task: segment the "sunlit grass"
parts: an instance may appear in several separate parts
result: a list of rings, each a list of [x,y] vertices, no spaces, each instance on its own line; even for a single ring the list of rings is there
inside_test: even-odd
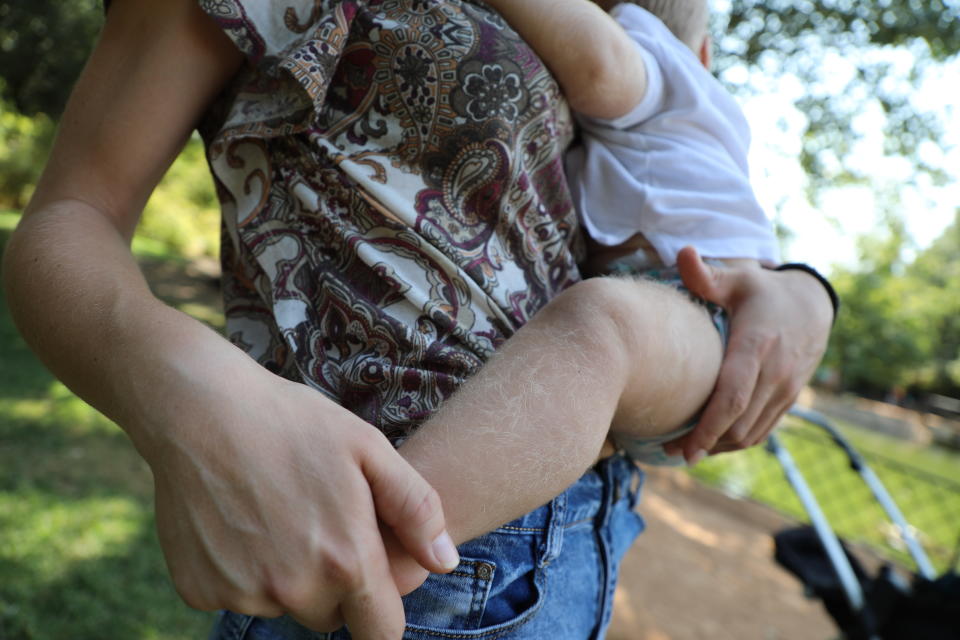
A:
[[[16,225],[20,216],[18,212],[9,210],[0,210],[0,231],[11,231]]]
[[[116,494],[117,488],[104,486],[84,497],[67,498],[55,492],[23,487],[0,495],[0,638],[21,640],[75,638],[202,638],[210,625],[210,616],[188,609],[178,601],[168,580],[153,529],[152,509],[149,500]]]
[[[103,418],[96,428],[63,419],[77,412],[73,408],[45,411],[51,404],[71,406],[80,400],[53,400],[5,401],[0,407],[0,639],[19,640],[129,638],[202,638],[211,624],[209,615],[192,611],[179,601],[170,583],[154,530],[150,472],[119,430]]]
[[[135,537],[149,521],[149,512],[131,498],[118,496],[88,497],[66,501],[47,492],[26,489],[12,494],[0,494],[0,524],[7,533],[3,538],[0,552],[4,557],[30,566],[33,580],[40,586],[46,585],[67,575],[79,562],[94,560],[128,547]]]
[[[100,413],[72,393],[59,381],[53,380],[42,397],[34,398],[0,397],[0,415],[10,422],[30,422],[38,429],[49,428],[62,429],[72,434],[79,434],[93,432],[113,432],[118,428]]]

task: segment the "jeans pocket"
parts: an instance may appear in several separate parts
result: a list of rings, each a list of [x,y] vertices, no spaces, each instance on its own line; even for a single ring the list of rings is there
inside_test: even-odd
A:
[[[414,624],[419,627],[451,630],[475,629],[480,627],[491,585],[496,573],[496,564],[489,560],[475,559],[461,555],[461,561],[457,568],[448,574],[431,574],[420,587],[403,598],[408,625]]]
[[[460,545],[461,565],[450,574],[431,575],[421,587],[404,598],[407,624],[404,640],[433,640],[453,637],[465,639],[473,638],[500,637],[521,626],[534,616],[542,604],[546,589],[546,574],[540,561],[545,549],[545,531],[506,527]]]

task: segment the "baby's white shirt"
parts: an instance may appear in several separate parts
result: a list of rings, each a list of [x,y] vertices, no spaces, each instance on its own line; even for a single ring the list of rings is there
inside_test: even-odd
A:
[[[611,13],[637,45],[647,70],[647,94],[629,114],[610,120],[579,117],[583,143],[568,151],[565,161],[571,191],[584,227],[595,241],[608,246],[618,245],[641,231],[667,266],[675,263],[678,250],[690,244],[706,257],[739,257],[779,263],[779,250],[771,224],[759,204],[750,184],[747,157],[750,140],[749,127],[736,101],[704,67],[696,56],[656,17],[634,4],[619,4]]]

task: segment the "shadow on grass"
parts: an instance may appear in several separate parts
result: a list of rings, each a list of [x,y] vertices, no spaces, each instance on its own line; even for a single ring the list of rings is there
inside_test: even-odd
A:
[[[36,558],[36,550],[27,548],[18,556],[0,555],[0,638],[7,640],[100,640],[104,638],[126,638],[181,639],[205,637],[212,623],[213,615],[191,610],[180,602],[167,575],[154,530],[153,520],[148,509],[127,512],[133,522],[125,523],[122,515],[114,515],[114,526],[121,529],[128,528],[132,533],[104,546],[89,557],[69,557],[60,544],[60,557],[53,563],[44,563]],[[17,526],[0,518],[4,527]],[[50,500],[63,500],[56,495]]]
[[[5,294],[0,287],[0,364],[0,398],[40,398],[45,396],[53,379],[31,352],[15,327],[7,307]],[[15,226],[17,216],[12,212],[0,212],[0,259],[7,239]]]
[[[204,638],[211,622],[210,615],[192,611],[180,602],[169,580],[155,532],[150,472],[121,432],[101,418],[105,424],[73,430],[55,421],[11,420],[0,415],[0,561],[0,640],[135,638]]]
[[[53,380],[51,374],[39,363],[22,338],[13,323],[2,289],[0,289],[0,364],[0,398],[40,398],[45,397]]]
[[[66,498],[78,497],[93,491],[108,491],[130,496],[140,501],[152,500],[152,480],[146,463],[138,456],[124,433],[100,416],[96,428],[85,427],[75,430],[58,425],[53,421],[38,421],[13,418],[0,408],[0,491],[13,492],[29,489],[54,493]]]

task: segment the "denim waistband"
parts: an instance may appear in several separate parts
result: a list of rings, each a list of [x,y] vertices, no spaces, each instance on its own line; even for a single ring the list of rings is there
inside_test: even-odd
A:
[[[552,526],[568,527],[594,518],[600,513],[605,502],[617,502],[622,499],[629,499],[631,508],[636,505],[641,470],[620,452],[597,463],[576,482],[550,502],[497,529],[497,533],[514,534],[526,534],[543,532]]]

